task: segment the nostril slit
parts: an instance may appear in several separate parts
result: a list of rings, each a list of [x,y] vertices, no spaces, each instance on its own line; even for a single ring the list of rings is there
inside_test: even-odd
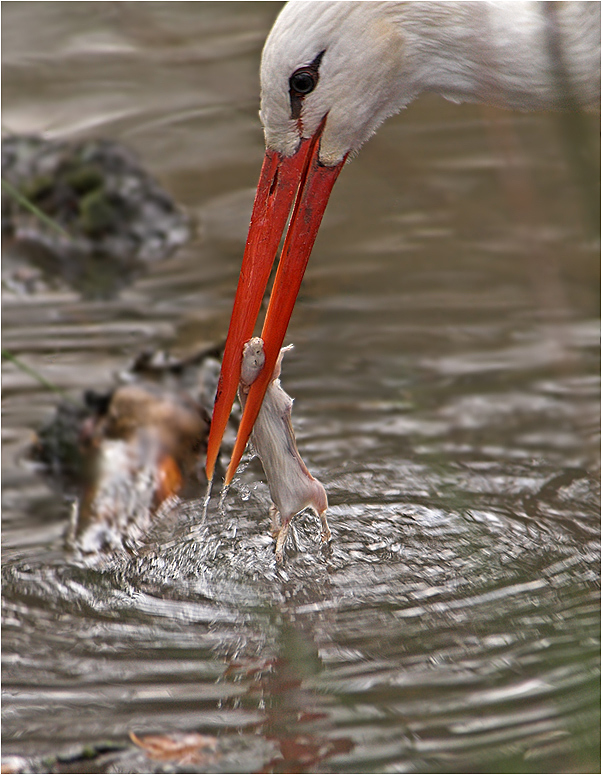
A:
[[[270,198],[272,196],[277,185],[278,179],[278,170],[276,170],[270,187],[269,194]]]

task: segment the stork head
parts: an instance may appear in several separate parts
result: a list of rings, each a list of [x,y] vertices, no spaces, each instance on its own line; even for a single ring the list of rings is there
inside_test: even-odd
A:
[[[207,476],[210,481],[240,377],[243,346],[252,336],[274,260],[290,214],[290,219],[261,336],[264,342],[265,366],[250,388],[225,483],[231,480],[247,442],[275,366],[302,279],[332,187],[348,155],[355,152],[388,116],[410,99],[399,92],[403,65],[402,40],[388,10],[397,4],[342,2],[298,2],[288,3],[279,16],[265,44],[261,69],[261,117],[266,137],[266,152],[258,186],[224,354],[207,450]]]
[[[413,96],[402,91],[407,88],[408,79],[404,77],[404,42],[393,16],[393,4],[377,2],[305,2],[301,0],[287,3],[270,32],[263,51],[261,69],[261,116],[267,147],[287,156],[295,153],[301,140],[313,136],[325,120],[320,141],[319,162],[327,166],[334,166],[350,153],[356,152],[386,118],[399,110]]]

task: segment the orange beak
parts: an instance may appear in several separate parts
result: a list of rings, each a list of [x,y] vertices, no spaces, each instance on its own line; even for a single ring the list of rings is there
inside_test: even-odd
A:
[[[264,341],[265,366],[250,389],[225,481],[226,486],[231,482],[243,454],[275,367],[311,251],[333,186],[345,160],[330,168],[319,163],[319,147],[325,119],[313,136],[302,140],[296,152],[288,157],[268,149],[265,155],[257,190],[223,358],[207,449],[206,473],[209,481],[213,479],[215,464],[240,379],[243,344],[252,337],[270,274],[288,217],[292,210],[261,336]]]

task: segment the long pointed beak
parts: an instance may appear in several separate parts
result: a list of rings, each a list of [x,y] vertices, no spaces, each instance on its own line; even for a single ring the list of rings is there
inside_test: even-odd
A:
[[[226,486],[232,480],[246,446],[273,372],[312,248],[333,186],[345,160],[330,168],[319,163],[319,143],[324,124],[324,120],[314,135],[303,140],[294,155],[287,157],[270,149],[266,151],[258,185],[223,358],[207,449],[206,471],[208,480],[212,480],[221,442],[234,400],[240,377],[243,344],[252,336],[270,274],[291,208],[292,212],[281,255],[261,336],[264,341],[265,366],[250,389],[225,481]]]

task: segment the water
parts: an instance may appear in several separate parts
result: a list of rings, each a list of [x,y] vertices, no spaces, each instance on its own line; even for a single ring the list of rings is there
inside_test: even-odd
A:
[[[296,521],[299,549],[278,569],[269,535],[268,492],[255,459],[228,493],[225,516],[217,512],[217,486],[204,524],[201,501],[185,504],[176,526],[158,526],[152,544],[139,555],[91,568],[80,565],[62,548],[70,506],[24,459],[33,430],[52,413],[57,398],[7,362],[3,370],[3,482],[3,753],[36,757],[68,753],[75,746],[111,741],[124,747],[77,764],[78,772],[172,772],[175,765],[149,761],[127,736],[197,732],[218,737],[218,762],[185,766],[183,771],[256,772],[599,772],[599,247],[592,239],[555,116],[498,112],[427,97],[384,126],[340,177],[329,206],[287,338],[296,345],[284,368],[283,385],[296,398],[294,416],[300,451],[328,492],[333,543],[320,547],[318,521],[309,514]],[[3,346],[67,391],[106,387],[131,358],[148,344],[180,352],[221,339],[226,329],[263,147],[257,112],[257,67],[262,42],[279,7],[271,3],[3,4],[3,128],[64,138],[107,137],[128,144],[196,222],[195,240],[110,301],[85,301],[61,283],[30,296],[3,289]]]

